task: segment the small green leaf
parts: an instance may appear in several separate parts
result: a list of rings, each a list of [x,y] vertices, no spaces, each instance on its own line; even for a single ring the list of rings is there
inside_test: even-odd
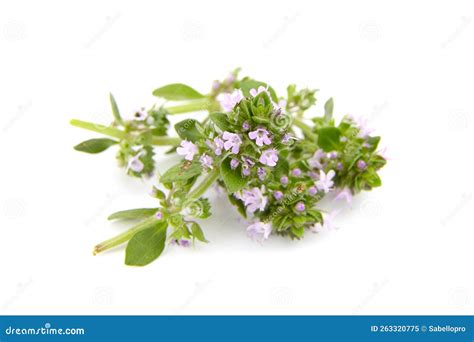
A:
[[[98,139],[91,139],[83,142],[79,144],[74,147],[75,150],[83,152],[92,154],[96,154],[104,151],[110,147],[118,143],[117,141],[111,139],[105,138],[100,138]]]
[[[133,209],[115,212],[108,217],[108,220],[119,220],[123,219],[127,220],[140,219],[146,218],[151,216],[157,212],[159,208],[140,208],[138,209]]]
[[[231,158],[229,157],[222,161],[220,169],[220,174],[229,193],[234,193],[240,190],[247,184],[248,180],[242,177],[241,170],[240,166],[233,170],[230,165]]]
[[[193,236],[200,241],[203,242],[207,243],[208,241],[205,237],[200,225],[195,222],[194,221],[191,225],[191,231]]]
[[[170,84],[157,89],[153,91],[153,95],[159,97],[172,101],[191,100],[204,98],[205,96],[201,94],[192,88],[184,84],[178,83]]]
[[[367,142],[370,145],[369,150],[370,151],[372,152],[376,150],[381,139],[381,137],[379,136],[374,136],[372,137],[368,137]]]
[[[138,232],[130,240],[126,248],[125,264],[132,266],[145,266],[157,259],[163,251],[165,246],[167,221],[157,222],[156,225]]]
[[[261,85],[265,88],[267,88],[267,86],[272,99],[274,102],[278,102],[278,98],[276,93],[275,90],[266,83],[251,79],[247,78],[244,78],[240,83],[240,87],[242,91],[246,97],[250,96],[250,90],[253,89],[259,90],[258,89]]]
[[[112,109],[113,115],[117,124],[123,124],[123,120],[122,119],[116,102],[114,97],[111,92],[109,96]]]
[[[185,139],[194,142],[205,137],[201,132],[202,129],[200,124],[197,120],[191,119],[186,119],[175,124],[175,129],[179,136],[183,139]]]
[[[299,239],[303,237],[304,235],[304,226],[298,226],[294,225],[291,227],[291,231],[294,236]]]
[[[221,113],[212,113],[210,114],[210,118],[214,123],[217,127],[219,127],[222,131],[226,131],[229,130],[230,125],[227,114]]]
[[[167,170],[161,177],[160,180],[163,183],[170,183],[178,181],[185,181],[202,173],[200,164],[198,163],[183,162],[176,165]]]
[[[288,175],[289,171],[289,163],[287,159],[285,158],[279,158],[279,159],[274,169],[274,174],[277,180],[278,180],[283,176],[284,176]]]
[[[334,151],[339,149],[340,145],[340,136],[341,134],[339,129],[335,127],[325,127],[318,130],[318,145],[326,152]]]
[[[331,120],[333,115],[333,110],[334,106],[333,99],[331,98],[327,100],[324,106],[325,111],[324,118],[327,122]]]

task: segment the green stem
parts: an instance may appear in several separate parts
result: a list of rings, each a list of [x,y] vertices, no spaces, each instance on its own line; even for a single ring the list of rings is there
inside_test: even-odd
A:
[[[298,118],[295,118],[293,122],[295,126],[296,126],[302,130],[305,135],[309,138],[314,141],[317,141],[317,135],[314,133],[313,132],[311,127]]]
[[[70,121],[71,125],[77,127],[95,132],[102,134],[119,139],[123,139],[126,137],[126,133],[118,128],[106,126],[89,122],[74,119]],[[181,139],[176,137],[153,137],[152,142],[153,145],[162,146],[172,145],[176,145],[180,143]]]
[[[71,125],[77,127],[92,131],[120,139],[123,139],[126,135],[126,133],[119,129],[89,122],[73,119],[70,122]]]
[[[157,219],[153,216],[151,216],[128,230],[108,240],[102,242],[95,246],[93,253],[95,255],[122,244],[128,241],[138,232],[154,225]],[[211,171],[203,181],[192,191],[187,196],[188,200],[184,203],[183,202],[183,207],[190,202],[198,198],[212,185],[219,175],[219,171],[216,167],[215,169]],[[172,212],[179,212],[183,208],[177,208]]]
[[[180,105],[173,106],[167,107],[163,107],[165,111],[172,115],[174,114],[178,114],[198,111],[205,110],[209,110],[211,103],[209,99],[207,98],[203,98],[205,99],[200,99],[191,101],[187,103]]]
[[[153,216],[150,217],[139,223],[130,229],[112,238],[102,242],[95,246],[93,252],[94,255],[100,253],[117,246],[130,240],[133,236],[135,234],[140,231],[150,227],[154,225],[158,220]]]
[[[218,177],[219,175],[219,170],[216,168],[214,168],[201,183],[197,186],[189,193],[187,197],[187,201],[185,201],[185,204],[197,199],[211,186]]]

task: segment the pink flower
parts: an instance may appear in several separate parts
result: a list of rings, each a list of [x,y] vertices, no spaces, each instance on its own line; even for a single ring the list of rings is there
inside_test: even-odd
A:
[[[352,201],[352,194],[351,190],[347,187],[344,187],[343,189],[338,192],[334,200],[337,201],[341,201],[339,200],[345,199],[348,204],[350,204]]]
[[[137,173],[138,173],[142,172],[144,168],[144,164],[143,163],[139,158],[146,154],[146,152],[142,151],[137,154],[129,159],[127,169],[128,171],[129,169]]]
[[[235,89],[231,94],[229,93],[222,93],[218,95],[217,99],[223,109],[223,111],[227,112],[231,112],[236,105],[244,98],[242,91],[239,89]]]
[[[235,154],[239,153],[240,146],[242,143],[242,141],[239,135],[225,131],[222,136],[225,142],[224,143],[224,149],[227,150],[231,149],[232,153]]]
[[[247,235],[255,241],[262,242],[267,239],[270,235],[272,230],[272,227],[270,223],[258,222],[256,222],[247,227]]]
[[[367,137],[369,134],[373,132],[373,129],[367,127],[367,122],[368,120],[362,117],[359,117],[356,122],[356,125],[359,130],[358,137],[363,138]]]
[[[323,169],[323,165],[321,159],[325,157],[326,155],[323,150],[319,149],[318,149],[308,161],[309,165],[313,168]]]
[[[263,92],[267,92],[265,93],[269,94],[268,90],[264,87],[263,86],[259,86],[257,90],[254,88],[249,91],[250,95],[254,97]]]
[[[260,163],[272,167],[276,166],[276,164],[278,160],[278,155],[275,149],[269,149],[264,151],[263,151],[259,159]]]
[[[196,145],[189,141],[185,140],[181,142],[180,147],[178,147],[176,151],[180,155],[186,156],[183,158],[190,161],[192,161],[194,156],[198,151],[198,149]]]
[[[262,128],[258,128],[254,131],[248,133],[250,139],[255,140],[257,146],[261,147],[265,144],[266,145],[270,145],[271,141],[269,137],[269,133],[266,129]]]
[[[204,168],[211,169],[213,168],[213,158],[209,156],[204,153],[199,159],[200,162],[202,167]]]
[[[319,180],[315,183],[316,186],[318,190],[325,191],[323,192],[327,193],[331,190],[330,189],[334,184],[335,183],[331,180],[333,179],[335,175],[335,171],[334,170],[330,170],[327,174],[322,170],[320,170]]]
[[[311,232],[315,233],[319,233],[320,232],[324,229],[337,229],[334,224],[334,219],[336,215],[341,211],[339,210],[334,210],[327,214],[323,214],[323,224],[319,223],[317,223],[310,228]]]
[[[243,190],[240,196],[240,198],[244,203],[248,212],[253,213],[258,210],[263,211],[268,201],[267,197],[263,196],[262,192],[259,188],[255,187],[250,190]]]

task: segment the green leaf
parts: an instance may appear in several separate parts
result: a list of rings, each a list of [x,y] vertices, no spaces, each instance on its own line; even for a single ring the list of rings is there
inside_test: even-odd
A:
[[[159,97],[172,101],[191,100],[204,98],[205,96],[201,94],[192,88],[184,84],[178,83],[170,84],[154,90],[152,95]]]
[[[167,170],[161,177],[160,180],[163,183],[170,183],[178,181],[185,181],[202,173],[201,167],[199,163],[191,163],[186,161],[176,165]]]
[[[318,145],[326,152],[334,151],[340,149],[340,136],[341,134],[339,129],[335,127],[325,127],[318,130]]]
[[[291,227],[291,231],[294,236],[299,239],[303,237],[304,235],[304,226],[298,226],[294,225]]]
[[[75,150],[83,152],[92,154],[96,154],[104,151],[109,148],[109,147],[118,143],[117,141],[111,139],[105,138],[101,138],[97,139],[91,139],[83,142],[79,144],[74,147]]]
[[[167,222],[163,221],[164,222],[159,222],[154,226],[138,232],[132,237],[127,246],[126,251],[125,264],[132,266],[145,266],[157,259],[163,251],[165,246]]]
[[[279,159],[274,169],[274,174],[277,180],[278,180],[283,176],[285,176],[289,174],[289,163],[287,159],[285,158],[279,158]]]
[[[240,190],[247,184],[248,180],[242,177],[241,172],[240,166],[234,170],[230,167],[230,162],[232,158],[228,157],[222,161],[220,169],[220,174],[229,193],[234,193]]]
[[[149,217],[153,215],[157,212],[159,208],[140,208],[138,209],[133,209],[115,212],[108,217],[108,220],[116,220],[127,219],[125,220],[141,219]]]
[[[201,132],[202,129],[199,122],[197,120],[191,119],[186,119],[175,124],[175,129],[179,136],[183,139],[185,139],[194,142],[205,137]]]
[[[210,118],[214,123],[217,127],[219,127],[222,131],[226,131],[229,130],[230,126],[229,120],[227,115],[223,113],[212,113],[210,114]]]
[[[333,110],[334,106],[333,99],[331,98],[327,100],[324,106],[325,111],[324,118],[327,122],[331,120],[333,115]]]
[[[116,102],[114,97],[111,92],[109,96],[113,114],[114,117],[116,122],[119,124],[123,124],[123,120],[122,119]]]
[[[381,137],[379,136],[372,136],[374,137],[370,137],[367,139],[367,143],[370,145],[369,150],[370,151],[372,152],[376,150],[381,139]]]
[[[205,237],[200,225],[195,222],[194,221],[191,225],[191,231],[193,236],[200,241],[203,242],[207,243],[208,241]]]

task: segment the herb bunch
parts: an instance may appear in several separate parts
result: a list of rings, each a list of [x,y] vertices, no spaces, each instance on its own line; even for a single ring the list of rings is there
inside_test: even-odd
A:
[[[117,159],[128,175],[135,177],[152,177],[155,172],[155,146],[170,146],[168,153],[177,153],[183,159],[158,177],[160,186],[153,186],[152,194],[157,200],[157,207],[126,210],[111,214],[109,220],[138,220],[137,224],[125,232],[95,246],[94,255],[127,242],[125,261],[127,265],[144,266],[158,258],[168,243],[187,247],[196,241],[208,242],[198,220],[211,216],[211,204],[204,194],[215,183],[225,191],[230,202],[249,223],[246,229],[249,236],[262,243],[272,234],[301,239],[307,231],[316,232],[330,224],[330,216],[318,209],[318,202],[331,192],[335,192],[337,200],[351,201],[353,195],[380,186],[381,182],[378,172],[387,161],[378,148],[380,137],[371,135],[365,121],[346,115],[337,123],[333,116],[333,99],[327,100],[324,106],[324,116],[303,120],[304,113],[316,104],[316,90],[288,85],[286,97],[279,97],[273,88],[267,84],[248,77],[239,78],[237,69],[222,81],[214,81],[210,94],[204,95],[184,84],[170,84],[155,90],[152,94],[166,101],[173,102],[173,106],[162,105],[136,111],[131,120],[123,120],[113,95],[110,99],[114,121],[108,126],[72,119],[72,125],[108,136],[85,141],[74,147],[79,151],[93,154],[102,152],[114,145],[118,146]],[[178,137],[170,136],[169,115],[205,111],[209,114],[201,122],[191,117],[180,121],[174,127]]]

